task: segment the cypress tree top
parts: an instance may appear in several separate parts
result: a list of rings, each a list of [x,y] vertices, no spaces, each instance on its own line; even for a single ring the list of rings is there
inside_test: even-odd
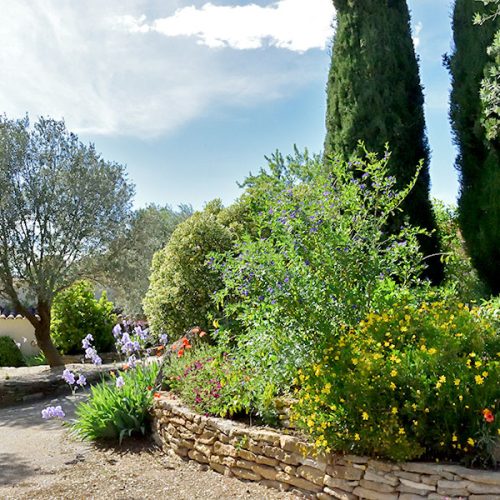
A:
[[[420,82],[418,64],[411,35],[409,11],[405,0],[333,0],[337,13],[337,29],[333,46],[327,93],[327,104],[325,154],[348,159],[357,149],[358,142],[362,140],[368,150],[383,154],[386,142],[391,152],[389,166],[400,187],[408,184],[415,174],[419,162],[423,159],[423,166],[418,179],[403,208],[411,223],[432,231],[436,227],[429,196],[429,149],[425,131],[425,124],[423,108],[424,99]],[[425,255],[432,255],[440,252],[436,234],[421,239],[422,248]],[[429,268],[427,275],[436,283],[442,279],[442,266],[437,256],[428,260]],[[394,219],[394,231],[402,223],[402,216]]]

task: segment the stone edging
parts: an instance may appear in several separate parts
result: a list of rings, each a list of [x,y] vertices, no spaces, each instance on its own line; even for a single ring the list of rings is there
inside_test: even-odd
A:
[[[500,500],[500,472],[474,470],[454,465],[426,463],[389,463],[351,455],[322,455],[313,457],[311,445],[297,438],[268,428],[254,427],[231,421],[197,414],[165,392],[156,402],[153,411],[153,435],[157,443],[169,452],[208,466],[222,474],[260,483],[284,491],[290,491],[309,498],[353,500],[359,498],[374,500],[442,500],[447,497],[458,497],[474,500]]]

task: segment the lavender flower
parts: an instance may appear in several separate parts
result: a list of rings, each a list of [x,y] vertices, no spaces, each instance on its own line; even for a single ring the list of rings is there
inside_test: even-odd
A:
[[[92,335],[90,334],[88,334],[82,341],[82,345],[83,349],[87,349],[91,347],[91,342],[94,340]]]
[[[102,364],[102,359],[98,356],[97,351],[92,347],[90,347],[86,349],[85,353],[85,357],[86,359],[90,359],[94,365],[98,366]]]
[[[77,379],[76,383],[82,387],[86,385],[87,383],[86,377],[82,374],[80,374],[78,379]]]
[[[132,354],[128,359],[127,364],[128,362],[129,367],[133,369],[134,368],[135,368],[137,364],[137,360],[136,356]]]
[[[168,342],[168,335],[166,334],[161,334],[159,338],[159,340],[162,345],[166,345]]]
[[[118,389],[122,388],[125,384],[125,382],[122,376],[118,376],[116,380],[116,386]]]
[[[48,407],[42,410],[41,414],[43,419],[60,418],[64,418],[65,414],[60,405],[55,407],[53,406]]]
[[[122,332],[120,324],[116,324],[113,328],[112,331],[115,338],[116,339],[118,339]]]
[[[67,383],[70,385],[76,384],[75,383],[75,376],[69,369],[65,369],[63,372],[62,377],[65,381]]]

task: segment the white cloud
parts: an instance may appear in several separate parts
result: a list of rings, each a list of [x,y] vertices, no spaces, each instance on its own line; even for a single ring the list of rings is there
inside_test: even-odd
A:
[[[0,64],[3,76],[0,80],[0,111],[11,117],[22,116],[27,112],[34,118],[38,115],[48,115],[58,118],[64,117],[69,127],[79,133],[140,136],[145,137],[172,132],[219,106],[251,106],[290,95],[303,85],[325,78],[323,68],[318,65],[318,52],[307,52],[304,56],[290,50],[242,51],[210,50],[185,37],[166,37],[144,28],[146,17],[164,19],[176,16],[188,2],[179,0],[87,0],[83,2],[62,2],[58,0],[2,0],[2,15],[0,19]],[[281,29],[282,33],[274,32],[273,44],[302,49],[318,43],[312,34],[291,38],[290,27],[293,23],[286,21]],[[309,31],[309,25],[322,8],[312,0],[302,1],[312,11],[303,21],[302,30]],[[261,10],[285,16],[288,1]],[[211,39],[223,41],[216,33]],[[116,19],[120,19],[120,29],[116,29]]]
[[[414,26],[413,31],[413,41],[415,48],[419,48],[421,40],[420,35],[421,32],[423,28],[423,26],[422,22],[419,22]]]
[[[255,4],[227,6],[218,6],[208,2],[199,8],[192,6],[180,8],[171,16],[154,20],[148,24],[144,15],[134,18],[130,15],[119,18],[116,22],[133,33],[157,32],[168,37],[196,37],[199,44],[205,45],[211,48],[228,47],[235,49],[256,49],[268,45],[299,52],[304,52],[311,49],[324,49],[332,35],[331,25],[335,10],[331,0],[280,0],[264,7]]]

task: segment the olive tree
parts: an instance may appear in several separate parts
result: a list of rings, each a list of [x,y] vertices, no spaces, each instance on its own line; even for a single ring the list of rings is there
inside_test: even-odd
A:
[[[90,264],[96,256],[105,252],[129,217],[134,187],[127,181],[123,166],[103,160],[92,145],[83,145],[75,134],[68,132],[63,121],[41,118],[31,127],[28,118],[13,121],[2,115],[0,124],[0,297],[6,300],[30,321],[34,328],[37,342],[52,367],[64,364],[50,337],[51,309],[54,296],[80,278],[91,278],[97,270]]]

